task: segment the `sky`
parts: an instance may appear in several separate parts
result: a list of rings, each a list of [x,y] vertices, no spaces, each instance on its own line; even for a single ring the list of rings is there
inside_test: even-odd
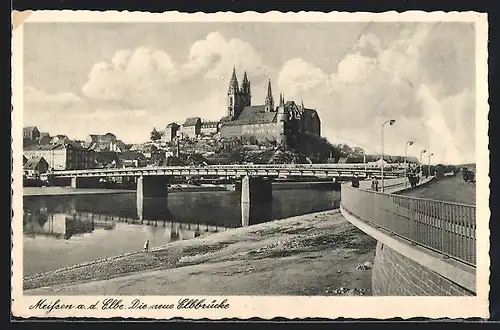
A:
[[[275,103],[279,100],[279,93],[284,93],[284,98],[317,110],[321,119],[322,135],[331,142],[359,146],[369,153],[381,153],[383,126],[385,154],[403,155],[407,140],[415,142],[408,149],[408,155],[419,156],[421,151],[433,154],[431,163],[460,163],[475,162],[475,31],[472,23],[436,22],[380,22],[262,23],[258,22],[154,23],[82,23],[24,23],[24,125],[35,125],[42,131],[82,140],[89,134],[113,133],[128,144],[147,141],[152,128],[161,129],[174,120],[181,124],[187,117],[198,116],[206,120],[216,120],[227,114],[227,92],[233,66],[235,66],[240,83],[245,69],[252,84],[252,105],[264,104],[268,79],[271,79]],[[381,125],[389,119],[397,120],[393,126]]]

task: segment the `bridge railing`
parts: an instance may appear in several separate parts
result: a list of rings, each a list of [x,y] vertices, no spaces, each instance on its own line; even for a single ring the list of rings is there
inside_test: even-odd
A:
[[[462,204],[382,193],[378,192],[353,188],[347,185],[341,189],[341,205],[343,209],[358,218],[378,228],[384,229],[394,235],[404,238],[414,245],[420,245],[475,267],[476,259],[476,206]]]
[[[249,171],[256,170],[296,170],[300,171],[315,170],[351,170],[366,171],[374,173],[380,172],[380,167],[376,166],[369,166],[365,164],[260,164],[256,165],[252,164],[240,164],[236,165],[211,165],[189,166],[168,166],[152,167],[130,168],[106,168],[84,169],[53,171],[54,176],[60,175],[93,173],[97,172],[101,173],[120,172],[153,171],[157,170],[162,171],[203,170],[203,171],[210,170],[245,170]],[[396,173],[401,174],[402,172],[400,167],[395,166],[385,168],[387,174]]]

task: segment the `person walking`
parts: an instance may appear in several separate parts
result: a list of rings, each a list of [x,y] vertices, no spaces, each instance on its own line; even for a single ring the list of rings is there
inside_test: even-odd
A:
[[[148,251],[149,249],[149,240],[146,240],[144,244],[144,251]]]
[[[378,191],[378,180],[374,177],[373,177],[371,185],[372,189],[372,190],[377,191]]]

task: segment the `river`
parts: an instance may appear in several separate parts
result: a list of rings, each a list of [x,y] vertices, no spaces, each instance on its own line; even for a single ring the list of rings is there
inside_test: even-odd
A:
[[[24,234],[23,251],[24,277],[60,268],[135,251],[142,249],[145,241],[150,240],[150,247],[157,247],[176,240],[191,239],[195,237],[240,226],[241,221],[240,194],[234,191],[211,191],[209,192],[180,192],[170,193],[167,199],[144,199],[142,214],[138,214],[134,192],[118,194],[57,196],[24,196],[23,201],[24,212],[23,221]],[[334,191],[330,188],[321,187],[314,189],[301,189],[273,190],[273,202],[257,205],[250,217],[250,224],[258,223],[337,208],[340,200],[340,191]]]

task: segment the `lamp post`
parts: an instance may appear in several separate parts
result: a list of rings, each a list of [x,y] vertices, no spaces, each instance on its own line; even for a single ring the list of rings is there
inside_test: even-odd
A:
[[[404,169],[405,185],[405,189],[407,185],[406,177],[407,179],[407,150],[408,146],[409,146],[413,145],[413,141],[407,141],[405,145],[404,162]]]
[[[381,186],[381,191],[384,192],[384,127],[387,123],[388,124],[391,126],[392,126],[396,123],[395,119],[391,119],[386,121],[382,124],[382,133],[381,137],[382,137],[381,160],[382,160],[381,165],[381,182],[382,188]]]
[[[422,175],[422,156],[425,152],[426,154],[427,149],[426,151],[425,149],[420,152],[420,157],[419,162],[420,160],[420,166],[419,170],[421,175]]]
[[[429,153],[431,154],[428,154],[428,171],[427,173],[429,177],[431,175],[430,170],[430,162],[431,156],[435,155],[433,153]]]

